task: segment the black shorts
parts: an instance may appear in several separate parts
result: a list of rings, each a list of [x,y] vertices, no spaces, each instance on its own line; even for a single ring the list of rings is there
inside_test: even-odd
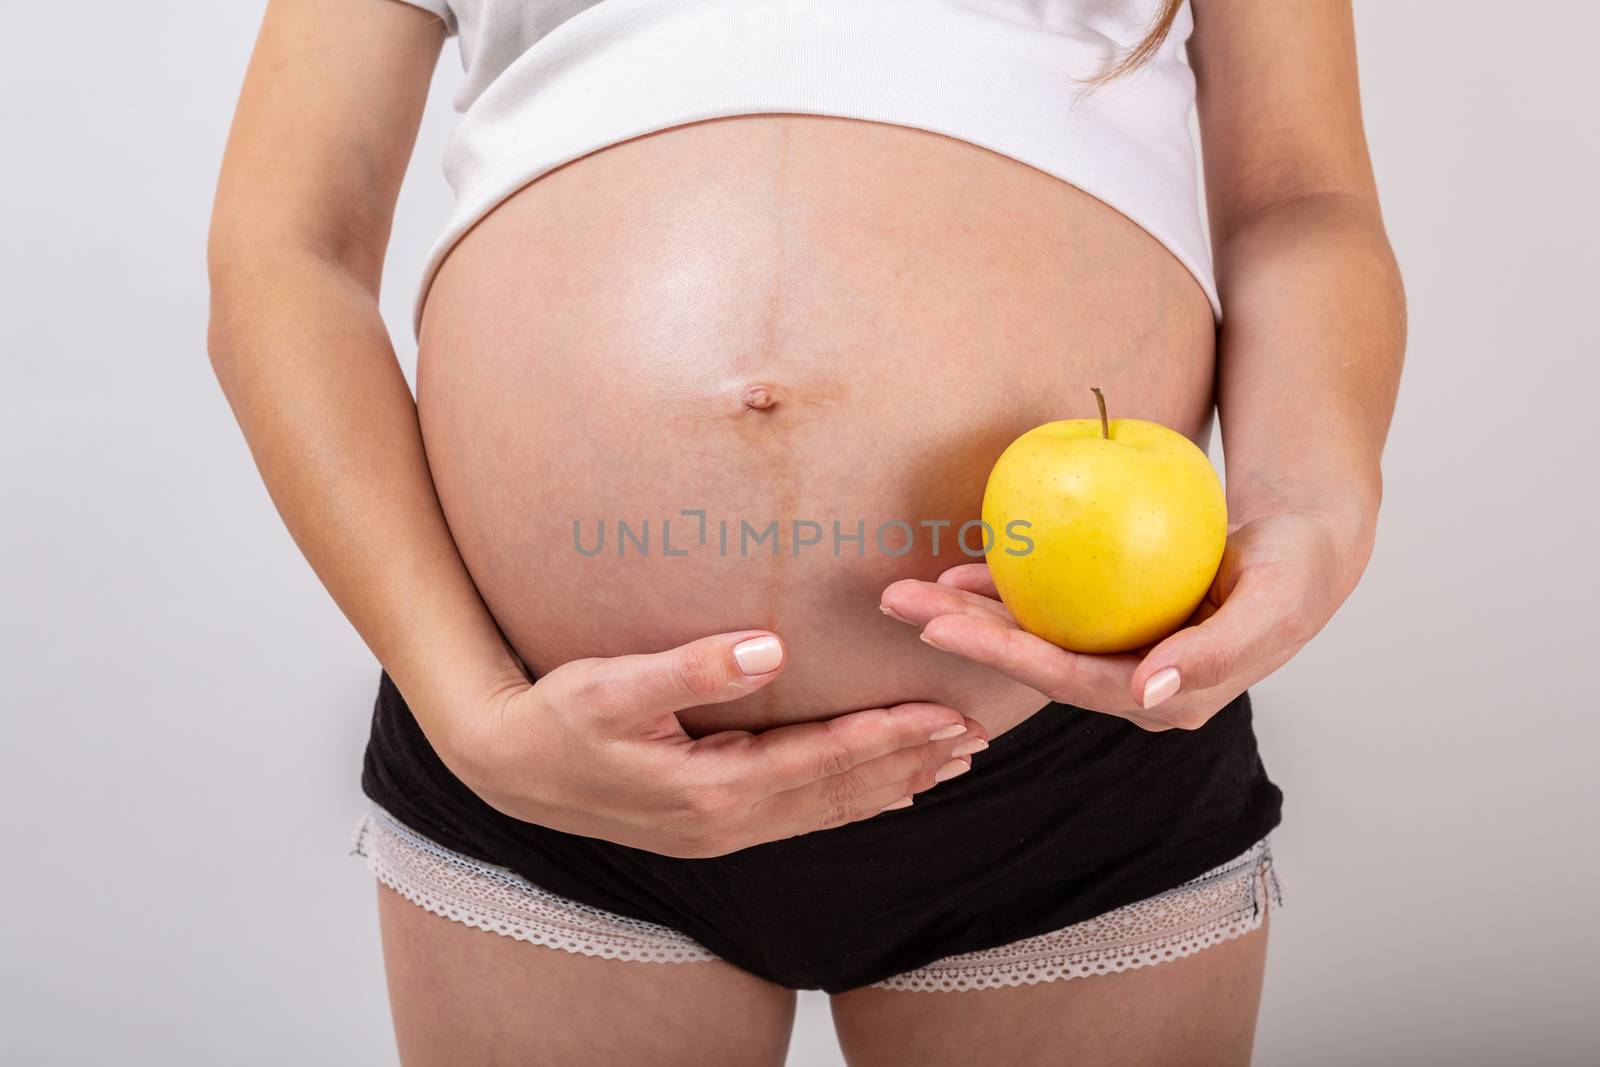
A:
[[[1199,730],[1149,733],[1119,718],[1052,703],[974,756],[971,772],[918,795],[915,805],[857,823],[707,859],[673,858],[521,822],[492,809],[445,768],[387,674],[381,680],[362,777],[365,794],[411,829],[450,849],[513,871],[539,887],[581,903],[677,930],[731,963],[784,986],[841,992],[929,964],[945,956],[989,948],[1058,929],[1171,889],[1240,855],[1280,822],[1281,793],[1265,774],[1254,739],[1248,695],[1239,697]]]

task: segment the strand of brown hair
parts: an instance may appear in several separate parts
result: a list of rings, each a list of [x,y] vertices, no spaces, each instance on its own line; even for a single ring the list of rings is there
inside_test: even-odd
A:
[[[1168,35],[1183,5],[1184,0],[1166,0],[1164,7],[1145,36],[1136,47],[1127,53],[1105,72],[1093,80],[1097,85],[1109,82],[1130,72],[1147,62],[1155,55]]]

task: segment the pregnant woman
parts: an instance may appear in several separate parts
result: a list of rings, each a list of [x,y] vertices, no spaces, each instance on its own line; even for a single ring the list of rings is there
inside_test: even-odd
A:
[[[212,360],[278,509],[309,561],[384,667],[362,783],[374,805],[357,838],[374,871],[398,1045],[406,1064],[781,1064],[799,988],[825,988],[850,1063],[1234,1064],[1249,1060],[1275,882],[1267,842],[1281,803],[1257,756],[1246,690],[1309,641],[1354,587],[1370,553],[1380,492],[1379,461],[1403,353],[1403,295],[1379,215],[1360,119],[1350,10],[1340,0],[911,0],[270,0],[226,154],[211,237]],[[1092,385],[1123,415],[1166,423],[1204,446],[1219,411],[1232,527],[1221,574],[1188,628],[1135,655],[1076,656],[1017,630],[957,532],[978,515],[986,474],[1006,443],[1037,423],[1093,414]],[[457,34],[466,68],[445,167],[459,198],[416,301],[420,351],[415,404],[379,317],[378,291],[394,205],[442,41]],[[1205,236],[1189,117],[1198,99],[1210,227]]]

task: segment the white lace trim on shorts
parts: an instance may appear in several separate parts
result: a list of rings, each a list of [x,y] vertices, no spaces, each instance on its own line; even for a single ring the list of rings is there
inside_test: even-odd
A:
[[[874,984],[880,988],[905,991],[961,991],[1010,987],[1125,971],[1190,955],[1259,928],[1270,909],[1282,905],[1282,891],[1266,838],[1238,857],[1168,891],[1064,928],[993,948],[953,955]],[[611,913],[550,893],[511,871],[450,851],[402,824],[375,805],[358,825],[352,850],[363,858],[378,881],[429,912],[478,929],[577,954],[637,962],[674,963],[713,961],[718,957],[682,933],[660,925]]]

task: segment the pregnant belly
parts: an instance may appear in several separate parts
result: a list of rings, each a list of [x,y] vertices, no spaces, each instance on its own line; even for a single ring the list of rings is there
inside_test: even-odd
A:
[[[575,658],[659,650],[717,631],[768,627],[784,636],[790,657],[778,682],[737,702],[684,713],[689,729],[760,728],[909,700],[946,702],[1000,733],[1039,706],[1039,694],[920,643],[916,631],[879,613],[879,592],[900,577],[932,577],[982,548],[977,519],[987,470],[1010,439],[1041,421],[1092,414],[1091,384],[1105,389],[1116,415],[1159,420],[1204,441],[1212,398],[1213,326],[1196,281],[1150,236],[1104,204],[1045,174],[961,142],[901,128],[843,120],[768,115],[701,123],[642,138],[590,156],[542,178],[503,204],[463,240],[441,269],[427,301],[420,342],[417,394],[428,456],[444,509],[466,564],[509,641],[535,673]]]

